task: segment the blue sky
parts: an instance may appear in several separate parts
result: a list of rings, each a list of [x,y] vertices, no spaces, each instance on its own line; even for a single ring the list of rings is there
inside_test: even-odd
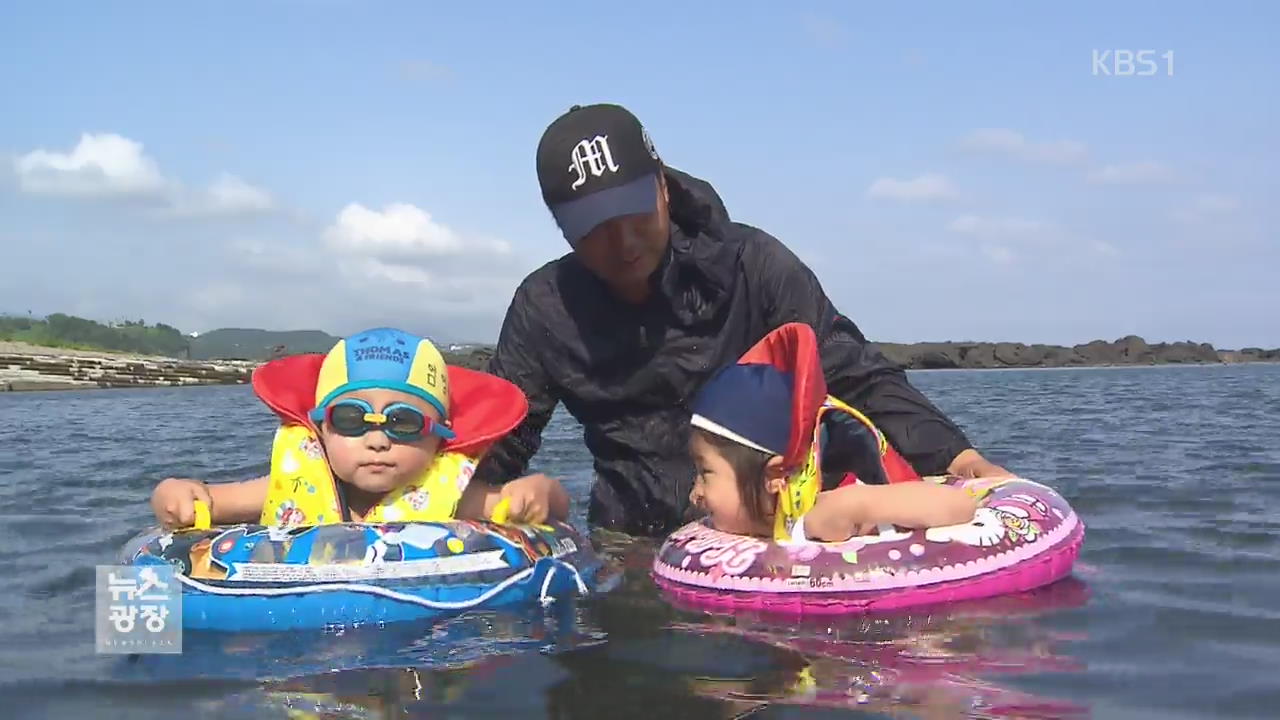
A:
[[[875,339],[890,341],[961,339],[1072,343],[1137,333],[1153,341],[1192,339],[1225,347],[1280,346],[1278,214],[1280,55],[1272,41],[1280,10],[1268,3],[920,3],[451,3],[276,2],[193,5],[170,3],[10,3],[0,9],[0,312],[72,312],[104,320],[139,317],[202,332],[219,326],[318,328],[339,334],[373,324],[394,324],[452,339],[492,340],[519,278],[567,250],[538,194],[533,153],[543,128],[570,104],[612,100],[642,118],[665,161],[714,183],[734,217],[774,234],[812,265],[838,307]],[[1094,75],[1093,51],[1153,49],[1158,74],[1143,77]]]

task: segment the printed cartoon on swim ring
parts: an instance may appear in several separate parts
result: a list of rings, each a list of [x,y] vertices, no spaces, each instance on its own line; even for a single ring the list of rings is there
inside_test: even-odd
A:
[[[442,614],[477,607],[492,608],[536,604],[587,593],[594,587],[601,564],[588,542],[567,524],[511,525],[465,520],[430,523],[332,524],[287,528],[249,524],[215,528],[169,531],[158,528],[141,534],[126,545],[121,563],[136,565],[170,564],[183,587],[183,623],[186,628],[230,631],[278,630],[428,619]]]

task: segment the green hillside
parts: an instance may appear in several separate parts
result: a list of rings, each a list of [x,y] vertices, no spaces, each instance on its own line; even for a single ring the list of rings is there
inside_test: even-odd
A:
[[[149,325],[143,320],[117,322],[106,324],[79,317],[56,313],[43,318],[0,315],[0,340],[18,341],[42,346],[81,350],[114,351],[202,360],[213,359],[231,359],[266,360],[276,355],[310,352],[326,352],[338,339],[319,330],[277,331],[232,328],[215,330],[194,338],[165,323]]]
[[[340,339],[320,330],[274,331],[245,328],[220,328],[194,337],[163,323],[149,325],[143,320],[105,323],[59,313],[42,318],[0,314],[0,340],[24,342],[35,345],[76,350],[113,351],[199,360],[236,359],[261,361],[284,355],[327,352]],[[451,353],[446,344],[439,346],[449,362],[478,367],[486,361],[492,350],[484,346],[468,346]]]
[[[73,349],[114,351],[180,357],[185,354],[189,338],[173,327],[162,323],[149,326],[143,320],[127,321],[105,325],[95,321],[59,313],[42,318],[11,316],[0,316],[0,340],[20,341],[43,346]]]

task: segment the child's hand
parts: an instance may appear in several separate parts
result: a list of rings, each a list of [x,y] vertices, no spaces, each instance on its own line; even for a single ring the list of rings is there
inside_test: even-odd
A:
[[[966,478],[982,478],[1015,477],[1013,473],[1004,468],[989,461],[976,451],[970,448],[963,451],[954,459],[948,468],[950,474]]]
[[[151,501],[153,510],[159,522],[166,528],[173,529],[191,527],[195,521],[195,500],[203,501],[212,511],[213,501],[210,492],[203,482],[197,480],[184,478],[168,478],[158,484],[153,493]]]
[[[549,519],[562,520],[567,517],[568,500],[567,494],[558,481],[544,474],[536,474],[519,478],[506,483],[501,489],[500,498],[508,500],[508,521],[513,523],[540,524],[545,522]]]

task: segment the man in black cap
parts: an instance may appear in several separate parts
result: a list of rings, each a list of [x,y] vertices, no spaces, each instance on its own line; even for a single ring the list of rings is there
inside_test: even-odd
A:
[[[548,126],[537,148],[537,171],[543,197],[573,251],[533,272],[517,287],[488,370],[519,385],[529,398],[530,412],[523,424],[491,449],[477,470],[477,478],[498,484],[523,474],[541,442],[541,433],[559,402],[580,422],[597,473],[587,513],[590,524],[633,534],[659,535],[686,521],[694,470],[688,455],[689,399],[717,368],[734,361],[772,329],[793,320],[810,324],[818,335],[829,392],[868,414],[902,455],[922,474],[949,472],[971,476],[1008,474],[974,450],[962,432],[909,383],[903,371],[871,346],[854,323],[836,311],[814,274],[778,240],[754,227],[732,221],[711,185],[665,165],[640,121],[620,105],[600,104],[573,108]]]

